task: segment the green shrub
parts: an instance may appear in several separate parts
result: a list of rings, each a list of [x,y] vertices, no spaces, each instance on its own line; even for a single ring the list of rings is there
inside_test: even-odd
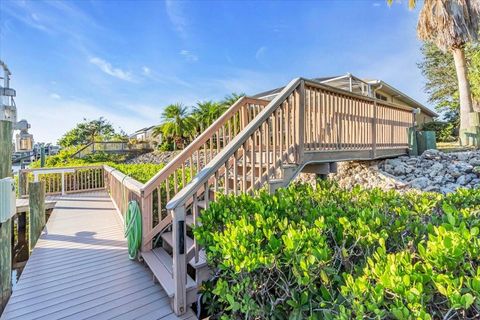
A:
[[[448,122],[434,121],[433,121],[422,124],[421,130],[428,131],[435,131],[437,140],[439,142],[452,142],[457,141],[458,137],[455,132],[456,125],[454,123]]]
[[[109,165],[117,169],[128,176],[129,176],[142,183],[146,182],[161,170],[165,166],[162,164],[153,164],[149,163],[141,164],[127,164],[109,163]]]
[[[160,151],[173,151],[174,149],[174,143],[172,141],[166,140],[158,147],[159,152]]]
[[[394,191],[366,190],[359,188],[348,191],[329,183],[321,183],[315,189],[307,185],[296,185],[279,190],[274,196],[262,191],[253,197],[244,195],[222,197],[201,214],[202,225],[194,230],[197,240],[205,247],[209,264],[216,270],[213,280],[204,284],[204,301],[213,317],[228,319],[429,319],[453,316],[468,318],[480,313],[480,195],[477,191],[465,190],[446,196],[430,193],[408,193],[401,195]]]

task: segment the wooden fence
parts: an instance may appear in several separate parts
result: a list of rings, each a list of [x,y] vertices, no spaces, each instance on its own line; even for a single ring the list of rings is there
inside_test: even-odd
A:
[[[63,168],[73,170],[73,172],[67,172],[63,173],[59,172],[51,173],[52,169],[59,169],[57,168],[47,168],[23,169],[19,171],[18,191],[20,196],[28,195],[28,184],[35,179],[34,175],[37,174],[40,181],[45,181],[45,187],[46,195],[51,195],[62,194],[62,185],[65,193],[72,193],[105,189],[105,184],[103,172],[103,166],[79,166],[77,167],[73,167]]]

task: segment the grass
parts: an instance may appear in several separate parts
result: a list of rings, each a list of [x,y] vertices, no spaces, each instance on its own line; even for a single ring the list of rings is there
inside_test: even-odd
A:
[[[437,148],[438,150],[446,153],[453,152],[458,152],[475,150],[476,148],[472,146],[462,146],[457,142],[437,142]]]

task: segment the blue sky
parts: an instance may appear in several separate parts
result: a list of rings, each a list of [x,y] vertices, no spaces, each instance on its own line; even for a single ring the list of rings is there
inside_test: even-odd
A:
[[[12,85],[17,91],[17,105],[19,117],[30,121],[36,141],[55,141],[68,129],[84,118],[94,119],[103,116],[127,132],[160,122],[161,108],[177,101],[190,106],[201,100],[219,99],[232,92],[255,93],[285,84],[295,76],[314,77],[344,74],[350,72],[360,77],[382,79],[425,104],[426,96],[423,92],[424,81],[416,65],[422,59],[415,30],[419,9],[409,11],[405,0],[388,8],[384,0],[288,1],[82,1],[57,2],[0,0],[0,56],[9,66],[13,74]]]

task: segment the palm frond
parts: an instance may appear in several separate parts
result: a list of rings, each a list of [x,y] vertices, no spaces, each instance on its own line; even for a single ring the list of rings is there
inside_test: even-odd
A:
[[[417,33],[420,39],[433,42],[443,51],[445,52],[454,48],[461,48],[467,43],[471,41],[478,41],[478,36],[480,28],[480,1],[476,0],[426,0],[420,13],[419,20],[417,27]]]

